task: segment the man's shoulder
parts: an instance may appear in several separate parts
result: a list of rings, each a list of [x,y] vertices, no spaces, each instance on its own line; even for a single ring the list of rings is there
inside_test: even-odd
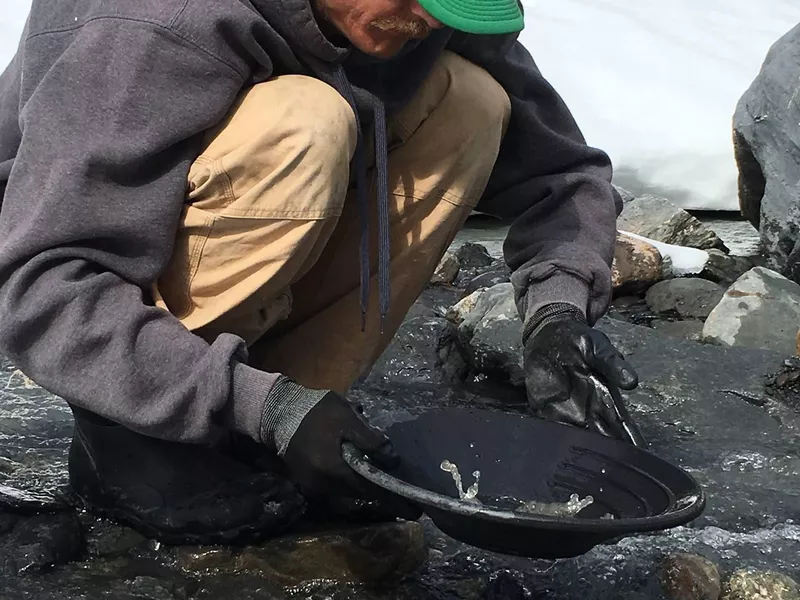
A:
[[[27,31],[28,37],[51,33],[68,32],[82,27],[89,23],[109,20],[127,22],[132,24],[143,23],[170,29],[187,5],[195,0],[139,0],[135,2],[127,2],[119,0],[67,0],[54,3],[47,0],[33,0]]]

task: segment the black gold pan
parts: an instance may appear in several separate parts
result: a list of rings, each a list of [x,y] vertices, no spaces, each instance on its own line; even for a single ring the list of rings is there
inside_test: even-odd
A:
[[[344,458],[355,471],[374,484],[418,504],[444,533],[465,543],[496,552],[536,558],[561,558],[584,554],[596,545],[634,534],[663,530],[686,524],[699,516],[705,507],[705,495],[696,481],[686,472],[640,447],[580,429],[527,416],[477,408],[443,408],[391,426],[386,432],[403,460],[402,466],[390,473],[381,470],[350,444],[343,446]],[[520,510],[523,502],[564,503],[575,494],[585,504],[589,495],[593,502],[572,516],[556,516]],[[475,482],[474,471],[479,472],[477,501],[460,499],[452,474],[441,468],[444,459],[457,466],[462,477],[464,492]]]

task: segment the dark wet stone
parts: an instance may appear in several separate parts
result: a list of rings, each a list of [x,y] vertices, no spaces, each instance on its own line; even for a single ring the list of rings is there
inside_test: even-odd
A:
[[[19,516],[7,532],[0,537],[0,557],[3,575],[27,574],[57,565],[64,564],[78,557],[84,548],[83,535],[80,524],[74,513],[68,512],[30,516]]]
[[[724,294],[724,288],[713,282],[697,278],[683,278],[664,281],[655,284],[647,291],[646,300],[648,305],[654,312],[661,313],[673,312],[683,318],[692,318],[705,319],[719,302]]]
[[[461,354],[466,362],[473,371],[501,381],[509,381],[516,385],[522,385],[524,378],[521,361],[521,320],[514,300],[512,284],[506,282],[484,290],[479,290],[456,305],[448,317],[458,325],[454,339]]]
[[[21,489],[2,484],[0,484],[0,507],[6,507],[29,512],[48,511],[52,509],[60,509],[66,506],[65,500],[61,497],[47,492],[39,492]]]
[[[697,342],[702,341],[703,321],[692,319],[683,321],[673,321],[655,320],[651,322],[651,327],[660,333],[670,337]]]
[[[774,572],[760,572],[754,569],[743,569],[734,573],[726,584],[723,600],[800,600],[800,588],[793,579],[783,574]]]
[[[426,559],[427,551],[422,526],[415,522],[398,522],[362,527],[338,529],[312,534],[298,534],[283,537],[259,546],[249,547],[232,553],[224,549],[209,551],[182,548],[178,552],[180,566],[189,571],[209,571],[233,573],[244,572],[257,573],[269,581],[283,585],[296,585],[313,579],[324,579],[363,584],[384,584],[402,579],[420,567]]]
[[[146,546],[148,542],[147,538],[130,528],[105,520],[94,520],[87,529],[87,552],[92,556],[110,558],[127,554],[133,549]]]
[[[480,289],[489,288],[502,283],[510,282],[510,276],[511,272],[508,266],[502,262],[498,262],[484,270],[478,272],[480,273],[468,281],[465,286],[464,295],[467,296]]]
[[[706,279],[728,286],[750,269],[757,265],[755,260],[749,257],[733,256],[727,254],[717,249],[709,249],[707,252],[709,257],[700,276]]]
[[[523,577],[517,572],[506,570],[502,570],[492,574],[489,578],[486,587],[481,595],[481,600],[529,600],[533,598],[533,594],[526,584]]]
[[[139,576],[128,582],[128,587],[133,595],[144,600],[185,600],[187,597],[187,593],[184,587],[177,583],[161,580],[154,577],[143,576]]]
[[[494,261],[486,248],[482,244],[468,242],[464,244],[456,251],[456,255],[462,268],[467,269],[478,269],[490,266]]]
[[[777,373],[770,377],[767,386],[767,393],[779,402],[791,408],[798,413],[800,413],[800,357],[795,357],[786,360]]]
[[[699,555],[679,553],[669,556],[662,564],[660,568],[660,577],[663,591],[670,600],[718,600],[721,592],[721,579],[718,567],[711,561]]]

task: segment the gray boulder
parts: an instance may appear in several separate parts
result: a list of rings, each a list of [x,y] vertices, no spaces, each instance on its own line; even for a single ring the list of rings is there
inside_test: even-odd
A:
[[[791,356],[797,352],[798,334],[800,330],[800,286],[777,273],[762,267],[756,267],[743,275],[726,291],[722,299],[707,318],[703,332],[704,338],[708,341],[725,345],[769,349]]]
[[[522,366],[522,324],[514,299],[512,283],[502,283],[490,288],[478,290],[455,305],[448,313],[448,318],[458,325],[455,339],[461,354],[472,371],[502,380],[507,380],[516,385],[524,385],[524,372]]]
[[[658,313],[664,313],[673,311],[683,318],[706,318],[721,299],[724,293],[724,288],[713,282],[695,278],[665,280],[652,286],[647,292],[646,301],[651,310]]]
[[[738,103],[734,117],[734,149],[739,172],[739,200],[742,213],[759,230],[769,261],[767,266],[800,283],[800,157],[800,96],[797,83],[800,78],[800,24],[773,45],[757,77]]]
[[[702,249],[716,248],[723,250],[727,249],[717,234],[689,213],[663,198],[651,195],[644,195],[626,203],[624,208],[617,221],[618,229],[640,235],[660,242]]]

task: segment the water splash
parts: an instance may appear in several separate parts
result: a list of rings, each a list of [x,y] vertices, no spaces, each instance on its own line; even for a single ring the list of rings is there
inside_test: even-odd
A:
[[[534,501],[523,502],[521,506],[514,511],[516,512],[561,517],[567,516],[571,517],[576,515],[582,510],[594,503],[594,498],[590,495],[585,498],[581,499],[578,494],[572,494],[566,503],[556,502],[550,503],[546,503]]]
[[[560,517],[565,516],[574,516],[587,507],[594,503],[594,498],[590,495],[582,499],[578,494],[572,494],[567,502],[556,502],[548,503],[536,501],[524,501],[517,499],[507,499],[520,506],[514,507],[514,512]],[[472,474],[476,481],[464,492],[463,481],[458,466],[446,458],[440,465],[441,470],[450,473],[454,482],[460,499],[478,504],[484,505],[477,497],[479,491],[480,471],[475,470]],[[602,518],[615,518],[611,515],[607,514]]]
[[[441,470],[450,473],[456,486],[460,500],[474,501],[480,503],[477,499],[477,495],[479,490],[480,471],[475,470],[472,474],[476,481],[465,491],[463,489],[463,484],[461,475],[457,466],[445,458],[440,465]]]

